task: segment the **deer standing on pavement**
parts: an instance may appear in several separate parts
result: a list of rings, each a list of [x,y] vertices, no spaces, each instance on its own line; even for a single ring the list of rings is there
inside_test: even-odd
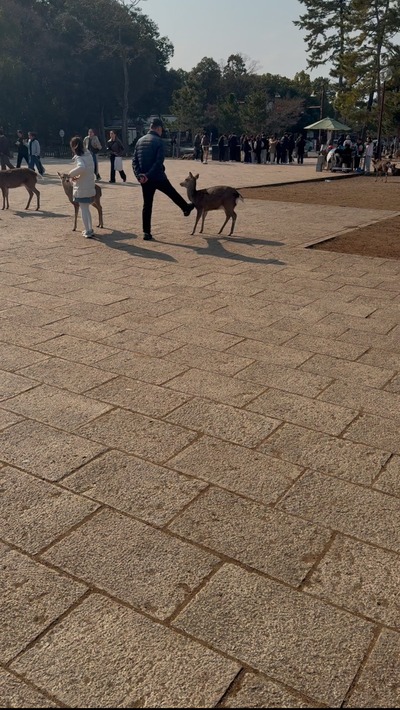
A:
[[[64,174],[58,173],[61,180],[61,183],[70,203],[74,205],[75,214],[73,231],[76,231],[77,227],[77,221],[79,209],[79,204],[73,200],[73,186],[72,181],[68,174],[62,173]],[[97,225],[99,228],[103,228],[103,212],[101,203],[102,189],[97,185],[95,185],[95,190],[96,192],[91,203],[92,207],[93,206],[97,209],[99,217],[99,224]]]
[[[233,219],[229,237],[233,234],[237,217],[235,209],[240,198],[243,202],[243,198],[238,191],[234,188],[226,186],[217,186],[199,190],[196,189],[197,181],[200,175],[194,176],[190,171],[189,176],[179,184],[187,189],[188,199],[194,204],[197,211],[197,215],[192,235],[194,235],[200,219],[202,217],[202,223],[200,233],[203,233],[205,219],[208,212],[221,209],[225,209],[226,219],[219,233],[220,235],[230,219]]]
[[[34,194],[37,196],[37,212],[40,208],[40,192],[36,189],[37,177],[36,172],[28,168],[16,168],[14,169],[0,171],[0,188],[2,192],[3,200],[3,205],[2,209],[9,209],[9,201],[8,197],[9,189],[18,188],[16,187],[24,186],[29,194],[29,199],[25,209],[28,210]]]

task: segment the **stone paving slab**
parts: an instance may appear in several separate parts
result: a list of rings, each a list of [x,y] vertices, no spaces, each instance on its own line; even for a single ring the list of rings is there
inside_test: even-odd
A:
[[[340,704],[372,639],[374,627],[367,622],[288,589],[274,582],[267,580],[238,568],[226,565],[188,607],[179,616],[173,625],[209,642],[214,648],[232,654],[244,662],[291,686],[335,707]],[[313,653],[308,653],[311,645]]]
[[[231,691],[223,701],[220,707],[229,708],[306,708],[315,707],[315,705],[289,691],[285,687],[267,679],[262,676],[251,673],[245,673],[238,684],[233,687]]]
[[[0,639],[0,658],[4,664],[24,649],[43,630],[63,613],[84,594],[87,588],[83,585],[72,581],[0,543],[1,577],[1,594],[0,609],[2,621]]]
[[[48,160],[45,179],[40,184],[43,212],[26,211],[23,190],[12,190],[11,208],[0,216],[0,463],[1,545],[7,609],[0,675],[0,703],[5,706],[30,707],[398,707],[400,504],[399,398],[400,394],[400,266],[398,261],[306,249],[307,245],[399,214],[395,211],[349,208],[245,199],[239,206],[236,235],[216,237],[223,215],[209,214],[204,235],[190,236],[194,218],[184,219],[163,195],[155,198],[152,244],[141,241],[141,191],[126,160],[127,185],[102,183],[105,228],[91,241],[72,231],[73,213],[55,173],[70,164]],[[311,160],[306,166],[197,165],[201,185],[226,184],[241,186],[307,180],[321,178]],[[177,186],[194,164],[168,160],[168,177]],[[102,160],[101,171],[106,179],[109,164]]]
[[[22,681],[14,675],[0,668],[0,702],[1,706],[6,708],[10,707],[21,708],[48,708],[61,707],[59,705],[43,695]]]

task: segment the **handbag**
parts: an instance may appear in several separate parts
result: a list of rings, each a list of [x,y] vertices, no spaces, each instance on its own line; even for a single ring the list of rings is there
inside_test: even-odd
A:
[[[114,165],[114,169],[117,171],[122,171],[123,169],[123,164],[122,157],[116,155]]]

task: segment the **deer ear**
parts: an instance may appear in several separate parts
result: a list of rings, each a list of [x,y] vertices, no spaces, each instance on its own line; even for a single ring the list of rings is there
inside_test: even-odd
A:
[[[194,179],[197,180],[199,179],[199,174],[196,175],[198,176],[194,176]]]
[[[193,178],[193,176],[192,172],[189,172],[189,177],[192,178]]]

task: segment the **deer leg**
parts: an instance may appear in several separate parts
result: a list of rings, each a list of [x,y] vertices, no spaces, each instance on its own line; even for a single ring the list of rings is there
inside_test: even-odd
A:
[[[39,211],[40,207],[40,194],[39,190],[36,189],[38,188],[32,188],[33,192],[36,196],[37,200],[37,206],[36,211]]]
[[[77,223],[79,208],[79,204],[77,203],[73,203],[74,208],[75,212],[74,223],[73,231],[76,231],[77,227]]]
[[[233,212],[232,217],[232,225],[230,233],[231,234],[228,236],[232,236],[234,232],[236,222],[237,218],[237,214],[234,210]]]
[[[207,214],[207,213],[204,209],[202,219],[202,223],[200,233],[202,234],[204,230],[205,219]]]
[[[8,211],[9,207],[9,189],[7,188],[5,190],[5,194],[6,208]]]
[[[232,213],[226,208],[223,209],[225,209],[226,219],[218,234],[222,234],[223,231],[230,218],[232,217]]]
[[[103,212],[102,207],[100,203],[93,203],[93,204],[97,210],[98,211],[99,223],[97,226],[100,228],[103,228]]]
[[[202,212],[201,209],[197,209],[197,214],[195,224],[192,232],[191,235],[194,235],[196,231],[197,226],[200,220]]]
[[[29,197],[28,202],[26,206],[25,210],[28,210],[33,197],[33,192],[29,187],[25,185],[26,188],[29,194]]]
[[[6,202],[6,192],[4,188],[2,188],[3,205],[2,210],[5,210]]]

